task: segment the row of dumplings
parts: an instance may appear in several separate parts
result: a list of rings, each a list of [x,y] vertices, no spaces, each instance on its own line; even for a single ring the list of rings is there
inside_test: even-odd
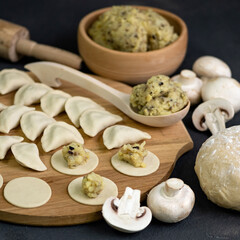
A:
[[[44,84],[40,83],[35,83],[25,72],[14,69],[5,69],[0,72],[0,93],[3,94],[9,93],[11,91],[18,89],[14,97],[14,105],[21,105],[28,106],[40,102],[41,109],[50,117],[54,117],[56,116],[65,110],[69,118],[78,129],[81,126],[86,134],[93,137],[99,132],[105,128],[118,122],[122,120],[122,118],[107,111],[101,106],[95,102],[88,98],[76,96],[77,97],[71,97],[71,95],[60,90],[54,90],[50,87]],[[0,110],[5,107],[0,105]]]
[[[28,107],[19,105],[11,105],[1,111],[0,116],[0,132],[5,133],[9,133],[11,129],[15,128],[20,124],[22,130],[26,137],[32,141],[33,141],[39,136],[43,133],[43,135],[41,139],[42,147],[45,152],[48,152],[57,148],[66,143],[73,141],[83,144],[84,142],[83,138],[79,131],[73,126],[64,122],[58,121],[48,116],[44,113],[40,111],[35,111],[35,108]]]
[[[63,145],[73,141],[83,144],[84,140],[80,132],[73,126],[64,122],[56,120],[48,116],[44,113],[40,111],[35,111],[34,108],[18,105],[11,105],[2,110],[0,114],[0,132],[5,133],[9,133],[11,129],[15,128],[20,124],[22,130],[26,137],[32,141],[33,141],[43,133],[41,140],[43,150],[46,152],[53,150]],[[136,142],[144,139],[148,139],[152,137],[148,134],[137,129],[122,125],[114,125],[105,129],[103,135],[103,142],[105,146],[109,149],[119,147],[126,143]],[[94,124],[89,122],[93,126],[93,130],[96,131]]]
[[[27,106],[36,103],[40,100],[40,105],[42,110],[50,117],[54,117],[56,116],[65,110],[69,118],[74,125],[78,128],[81,126],[84,132],[88,135],[92,137],[96,136],[98,132],[109,126],[115,124],[123,119],[119,116],[111,113],[107,111],[101,106],[89,98],[77,96],[72,97],[68,94],[60,90],[49,90],[50,87],[44,84],[40,83],[33,83],[22,86],[16,93],[14,99],[14,104],[23,105]]]

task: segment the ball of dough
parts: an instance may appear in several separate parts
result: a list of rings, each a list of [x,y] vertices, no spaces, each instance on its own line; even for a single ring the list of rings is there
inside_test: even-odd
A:
[[[240,126],[234,126],[223,131],[211,137],[204,142],[198,153],[195,165],[195,171],[197,175],[202,189],[210,200],[216,204],[222,207],[228,208],[240,211],[240,142]]]

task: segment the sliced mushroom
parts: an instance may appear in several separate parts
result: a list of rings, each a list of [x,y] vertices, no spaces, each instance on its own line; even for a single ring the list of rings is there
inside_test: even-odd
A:
[[[172,80],[180,83],[183,91],[185,91],[191,103],[192,104],[196,104],[200,102],[201,100],[201,94],[202,80],[198,78],[197,77],[195,73],[193,71],[185,69],[186,70],[182,70],[180,74],[172,77]]]
[[[215,78],[209,79],[206,81],[204,81],[201,93],[203,101],[207,101],[214,98],[223,98],[227,100],[232,103],[235,112],[239,111],[240,109],[240,85],[238,81],[232,78],[222,77],[219,77]]]
[[[165,222],[171,223],[175,223],[180,221],[184,219],[189,215],[193,208],[195,201],[195,196],[191,188],[187,185],[180,179],[176,178],[171,178],[164,182],[163,182],[152,189],[149,194],[147,200],[147,205],[151,210],[154,217],[159,220]]]
[[[210,130],[213,135],[225,129],[225,122],[233,118],[234,114],[234,110],[233,106],[230,102],[225,99],[221,98],[216,98],[207,101],[199,105],[194,111],[192,116],[192,120],[195,127],[200,131],[204,131],[208,129]]]
[[[151,221],[152,217],[152,213],[148,207],[140,207],[140,190],[134,190],[129,187],[127,187],[121,199],[111,197],[106,200],[102,208],[102,213],[104,218],[109,225],[114,228],[120,231],[125,232],[131,233],[143,230],[144,228],[148,226]]]
[[[231,77],[231,71],[228,65],[224,62],[218,58],[211,56],[202,56],[195,61],[193,65],[193,71],[200,77],[213,78],[222,76],[225,77]]]

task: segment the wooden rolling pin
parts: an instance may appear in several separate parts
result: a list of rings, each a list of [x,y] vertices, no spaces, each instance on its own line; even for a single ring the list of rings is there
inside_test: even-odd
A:
[[[82,59],[78,55],[64,50],[49,46],[38,43],[30,40],[30,36],[29,32],[26,28],[16,24],[0,19],[0,56],[13,62],[18,61],[24,55],[37,58],[37,59],[56,62],[69,66],[76,69],[80,69]]]

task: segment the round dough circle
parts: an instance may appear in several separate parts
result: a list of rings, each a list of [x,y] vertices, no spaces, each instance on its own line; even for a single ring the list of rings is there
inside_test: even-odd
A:
[[[211,137],[204,142],[199,151],[196,160],[195,167],[195,171],[197,175],[202,189],[210,200],[216,204],[222,207],[234,209],[240,211],[240,183],[239,185],[240,179],[240,126],[233,126],[235,127],[228,128]]]
[[[7,201],[12,204],[18,207],[25,208],[33,208],[41,206],[48,202],[51,196],[52,192],[50,186],[44,181],[38,178],[32,177],[20,177],[12,180],[8,182],[4,189],[4,196]]]
[[[118,194],[118,189],[115,183],[109,179],[104,177],[102,177],[103,179],[104,188],[103,189],[99,195],[95,198],[90,198],[84,194],[84,193],[82,190],[82,183],[83,177],[81,177],[74,179],[68,186],[68,192],[71,198],[80,203],[88,205],[101,205],[105,202],[107,198],[112,197],[116,197]]]
[[[3,178],[1,174],[0,175],[0,190],[3,184]]]
[[[51,164],[54,169],[64,174],[71,175],[82,175],[87,174],[93,171],[97,166],[99,162],[99,160],[96,154],[91,151],[87,149],[85,149],[89,154],[89,158],[87,162],[85,164],[77,166],[77,167],[73,169],[69,168],[67,162],[64,158],[62,154],[62,150],[60,150],[54,153],[51,158]]]
[[[131,176],[145,176],[151,174],[156,171],[159,167],[160,165],[160,161],[156,155],[149,151],[148,152],[145,158],[144,157],[144,162],[146,165],[146,167],[145,168],[139,167],[135,167],[127,162],[120,160],[119,161],[118,154],[117,152],[111,159],[111,162],[114,168],[118,171],[124,174]]]

